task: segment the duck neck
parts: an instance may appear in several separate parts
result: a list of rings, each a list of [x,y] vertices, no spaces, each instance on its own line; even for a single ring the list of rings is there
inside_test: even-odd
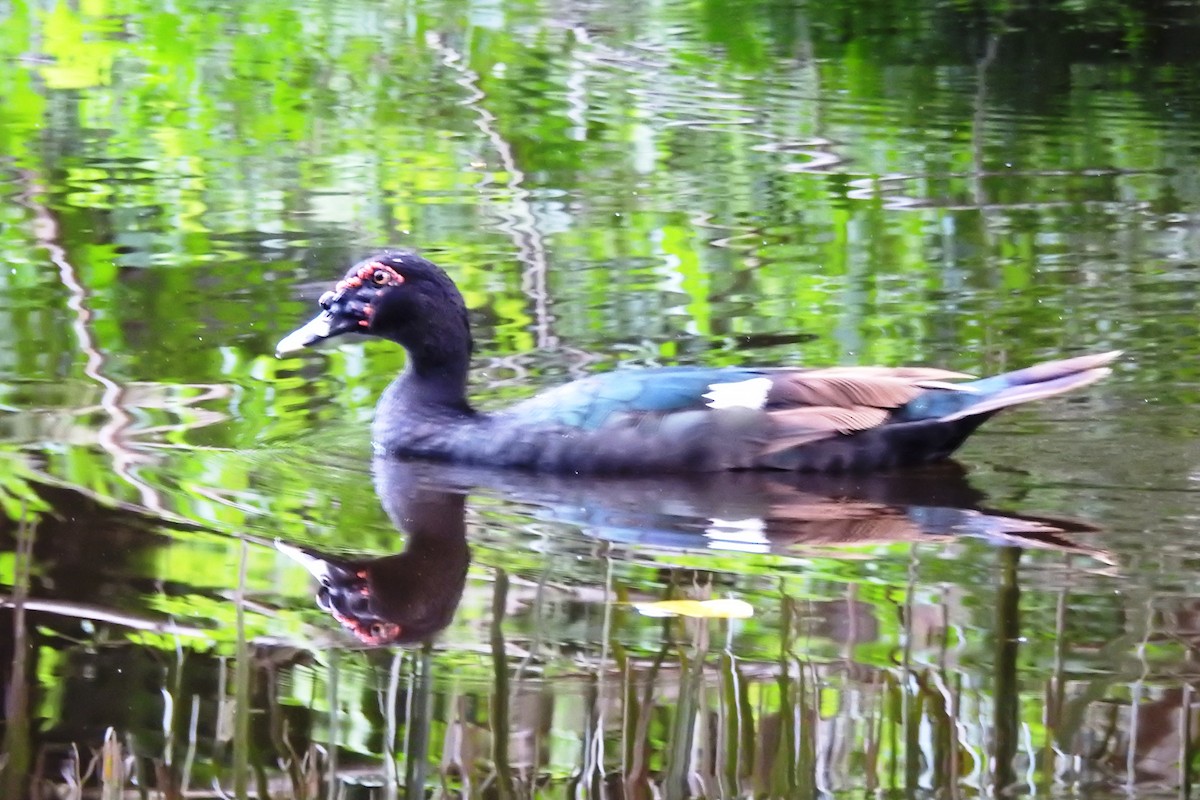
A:
[[[423,405],[432,405],[460,411],[471,412],[466,395],[470,359],[471,345],[469,338],[464,342],[458,343],[439,341],[406,347],[408,354],[408,362],[397,382],[397,387],[409,401]]]

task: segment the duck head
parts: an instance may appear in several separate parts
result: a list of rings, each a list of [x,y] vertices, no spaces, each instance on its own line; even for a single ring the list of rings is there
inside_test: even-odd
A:
[[[352,266],[332,290],[325,292],[318,301],[322,312],[308,323],[285,337],[277,344],[276,355],[280,357],[346,333],[356,332],[385,338],[403,345],[419,365],[423,361],[437,361],[469,355],[471,344],[465,302],[453,282],[443,270],[428,260],[407,251],[388,250],[376,254]]]

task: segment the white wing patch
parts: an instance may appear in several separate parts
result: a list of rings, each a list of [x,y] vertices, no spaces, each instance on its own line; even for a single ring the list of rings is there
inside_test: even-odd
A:
[[[706,528],[704,535],[708,538],[708,548],[714,549],[756,553],[765,553],[770,551],[770,540],[765,536],[766,524],[762,518],[754,517],[738,520],[726,520],[712,517],[710,526]]]
[[[707,406],[714,409],[731,408],[746,408],[758,410],[765,407],[772,384],[771,379],[759,377],[731,383],[715,383],[709,385],[710,391],[701,396],[709,399]]]

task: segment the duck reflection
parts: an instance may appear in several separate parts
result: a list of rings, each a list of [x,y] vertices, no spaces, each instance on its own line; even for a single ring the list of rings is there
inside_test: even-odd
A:
[[[463,592],[470,559],[465,520],[466,491],[423,481],[419,465],[378,458],[373,465],[376,491],[391,522],[399,531],[408,535],[404,552],[379,558],[352,559],[277,542],[275,546],[305,566],[320,583],[316,603],[364,644],[380,646],[424,642],[450,623]]]
[[[969,536],[1003,546],[1081,553],[1108,564],[1112,559],[1073,535],[1096,530],[1078,521],[989,510],[982,505],[985,496],[970,485],[961,466],[954,462],[895,474],[820,476],[750,472],[641,478],[570,478],[382,458],[372,463],[376,491],[390,520],[408,538],[404,552],[379,558],[349,558],[283,543],[278,548],[305,566],[320,582],[317,603],[365,645],[392,645],[425,642],[450,623],[465,587],[471,552],[467,543],[466,498],[470,492],[496,496],[521,507],[533,521],[567,524],[598,540],[640,548],[795,554],[841,546],[948,541]]]

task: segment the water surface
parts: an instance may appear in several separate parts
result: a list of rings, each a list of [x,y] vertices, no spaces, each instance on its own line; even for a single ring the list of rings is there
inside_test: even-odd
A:
[[[5,794],[106,784],[163,793],[317,796],[798,796],[811,793],[1180,793],[1195,774],[1199,434],[1200,95],[1195,4],[1007,12],[945,4],[370,2],[17,3],[0,10],[0,499]],[[700,481],[573,481],[370,462],[369,423],[376,396],[404,362],[395,346],[360,340],[278,361],[272,351],[349,261],[383,244],[418,248],[445,266],[464,290],[477,334],[472,392],[489,409],[599,369],[659,364],[925,364],[982,374],[1065,354],[1125,349],[1114,377],[1075,396],[998,416],[960,451],[959,466],[863,480],[746,476]]]

